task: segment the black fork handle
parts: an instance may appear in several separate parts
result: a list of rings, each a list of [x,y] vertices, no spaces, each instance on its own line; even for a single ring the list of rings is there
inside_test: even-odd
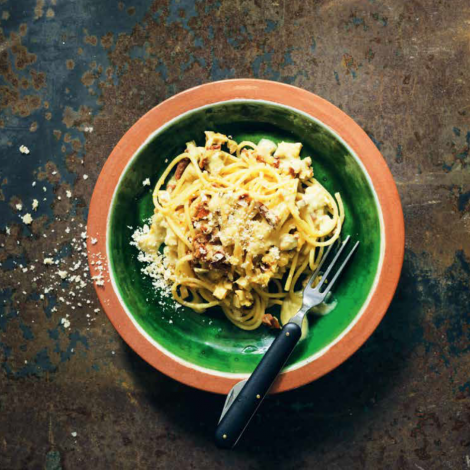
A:
[[[216,429],[215,437],[215,441],[218,446],[222,448],[233,448],[236,444],[252,418],[301,337],[301,329],[297,324],[291,323],[287,323],[282,329],[277,337],[273,342],[235,400],[226,413]]]

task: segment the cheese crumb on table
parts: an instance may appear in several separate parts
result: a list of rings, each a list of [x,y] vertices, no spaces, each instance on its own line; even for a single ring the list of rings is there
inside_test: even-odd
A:
[[[25,145],[21,145],[19,148],[20,152],[23,154],[29,154],[30,152],[30,150]]]
[[[27,225],[29,225],[31,224],[33,220],[31,214],[27,213],[22,218],[23,223]]]
[[[32,203],[32,208],[33,210],[37,210],[39,203],[37,199],[34,199]]]
[[[23,204],[19,203],[15,205],[16,209],[20,211],[21,211],[23,206],[21,205]]]
[[[151,183],[149,178],[146,178],[142,183],[143,186],[150,186]]]
[[[67,198],[71,198],[72,196],[72,194],[70,190],[67,190],[66,193]]]
[[[83,177],[84,180],[87,180],[88,179],[88,175],[86,174],[84,174]]]

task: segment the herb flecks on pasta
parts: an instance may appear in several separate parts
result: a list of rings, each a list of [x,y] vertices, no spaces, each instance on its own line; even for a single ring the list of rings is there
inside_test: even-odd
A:
[[[165,278],[176,301],[199,312],[215,306],[220,306],[229,320],[241,329],[254,330],[263,323],[271,327],[279,327],[278,319],[265,311],[274,305],[280,305],[287,310],[294,303],[298,303],[298,296],[295,291],[320,262],[324,248],[339,238],[344,216],[340,195],[336,193],[334,198],[314,177],[311,157],[300,159],[301,143],[275,143],[264,138],[257,144],[247,141],[238,143],[224,135],[207,130],[205,147],[198,147],[195,142],[188,142],[185,150],[170,163],[156,185],[153,194],[155,209],[151,225],[135,238],[138,247],[149,256],[164,262]],[[163,246],[163,257],[159,252]]]

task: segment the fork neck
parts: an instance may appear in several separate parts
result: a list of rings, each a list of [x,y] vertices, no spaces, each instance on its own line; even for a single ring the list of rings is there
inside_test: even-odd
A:
[[[293,323],[299,326],[300,327],[302,327],[302,323],[305,316],[311,308],[303,305],[302,305],[301,309],[296,313],[296,315],[292,317],[289,321],[289,323]]]

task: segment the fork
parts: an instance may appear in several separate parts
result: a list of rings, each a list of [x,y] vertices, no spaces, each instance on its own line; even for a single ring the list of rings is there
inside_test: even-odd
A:
[[[350,239],[349,235],[343,242],[316,286],[312,288],[312,283],[317,277],[334,244],[329,246],[319,265],[311,276],[303,292],[302,306],[299,310],[282,329],[267,351],[254,371],[249,378],[238,383],[231,389],[227,397],[215,434],[215,443],[222,448],[233,448],[236,444],[251,420],[267,393],[297,344],[301,336],[301,328],[305,315],[314,307],[323,302],[358,246],[360,241],[356,242],[345,258],[332,279],[328,282],[328,277]]]

